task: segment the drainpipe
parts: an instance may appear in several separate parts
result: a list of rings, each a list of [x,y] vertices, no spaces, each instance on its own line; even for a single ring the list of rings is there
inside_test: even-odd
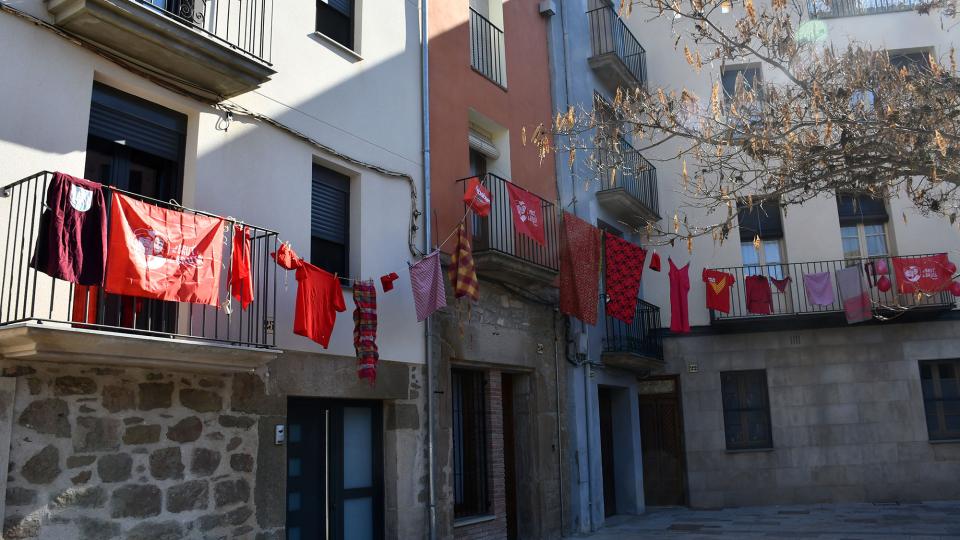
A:
[[[559,454],[557,458],[560,512],[560,536],[563,537],[565,517],[565,512],[563,462],[563,442],[562,431],[561,408],[560,371],[559,349],[561,346],[560,334],[557,327],[557,323],[559,312],[555,311],[553,319],[554,323],[554,351],[556,403],[557,453]]]
[[[421,91],[424,197],[424,253],[431,253],[431,222],[429,215],[431,200],[430,122],[429,101],[429,43],[428,20],[428,0],[421,0]],[[436,510],[434,426],[435,422],[434,391],[434,379],[432,357],[432,331],[431,318],[428,318],[425,325],[425,358],[427,410],[428,504],[428,540],[435,540],[436,534],[437,515]]]

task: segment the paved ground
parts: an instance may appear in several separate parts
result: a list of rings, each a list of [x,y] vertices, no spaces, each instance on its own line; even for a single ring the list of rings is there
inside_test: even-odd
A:
[[[645,516],[615,517],[608,521],[607,527],[588,537],[592,540],[626,540],[664,538],[700,539],[763,538],[767,539],[872,540],[905,539],[927,540],[938,539],[960,539],[960,502],[932,502],[934,503],[889,505],[855,504],[759,507],[715,510],[691,510],[684,508],[651,509]]]

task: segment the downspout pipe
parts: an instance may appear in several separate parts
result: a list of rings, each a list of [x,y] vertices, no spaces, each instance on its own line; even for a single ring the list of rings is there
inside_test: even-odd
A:
[[[431,221],[429,217],[431,202],[431,176],[429,86],[429,57],[428,0],[421,0],[421,94],[424,196],[423,200],[424,232],[424,254],[431,253]],[[425,322],[425,356],[427,415],[428,504],[428,540],[435,540],[437,536],[437,522],[435,476],[435,433],[434,378],[432,356],[432,332],[431,317]]]

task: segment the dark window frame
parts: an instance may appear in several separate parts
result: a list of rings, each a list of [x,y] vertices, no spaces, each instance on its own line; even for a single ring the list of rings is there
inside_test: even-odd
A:
[[[928,432],[929,441],[960,440],[960,429],[951,431],[947,428],[945,416],[944,405],[951,402],[960,410],[960,359],[943,359],[939,360],[931,360],[919,361],[920,376],[924,409]],[[943,397],[944,381],[951,381],[954,386],[954,397]],[[941,378],[943,367],[949,367],[953,372],[953,378]],[[936,425],[932,425],[932,420],[936,421]]]
[[[317,33],[321,34],[352,51],[356,51],[356,34],[355,28],[356,16],[356,0],[345,0],[349,5],[349,14],[344,13],[323,0],[317,0],[316,11],[316,21],[315,25]]]
[[[350,263],[350,225],[351,217],[350,210],[351,192],[350,177],[319,164],[314,163],[312,168],[311,185],[311,238],[310,261],[313,265],[344,277],[349,275]],[[329,188],[337,191],[345,196],[343,211],[344,220],[343,227],[343,237],[339,241],[317,235],[313,229],[312,220],[317,202],[314,196],[315,186],[318,182]],[[341,259],[341,264],[327,262],[332,250],[338,247],[343,251],[337,255]]]
[[[768,450],[773,449],[773,442],[767,377],[765,369],[755,370],[725,371],[720,373],[721,381],[721,401],[723,416],[726,447],[727,451],[748,450]],[[751,413],[762,413],[763,429],[766,434],[766,438],[750,441],[751,426],[750,417]],[[754,388],[753,392],[760,392],[763,401],[759,404],[754,406],[746,406],[750,383],[762,382],[762,388]],[[729,408],[726,396],[730,394],[730,385],[736,385],[735,389],[737,402],[737,406]],[[735,415],[739,423],[733,424],[728,421],[730,417]],[[739,431],[734,431],[734,426],[739,426]]]
[[[454,518],[458,519],[489,515],[493,512],[490,497],[489,463],[490,464],[487,415],[488,411],[487,394],[488,381],[485,372],[474,370],[455,368],[450,371],[451,404],[451,445],[453,457],[453,482]]]
[[[756,199],[750,207],[744,202],[737,203],[738,225],[741,242],[753,242],[755,237],[759,236],[761,240],[774,240],[784,238],[784,230],[782,209],[779,200],[770,199],[764,200]]]

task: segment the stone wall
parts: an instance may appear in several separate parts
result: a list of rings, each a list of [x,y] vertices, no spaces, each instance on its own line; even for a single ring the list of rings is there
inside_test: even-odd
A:
[[[959,322],[929,322],[925,323],[871,325],[813,330],[694,336],[668,339],[665,344],[668,372],[680,374],[690,502],[693,507],[861,501],[877,502],[960,499],[960,443],[931,443],[928,439],[917,361],[960,357]],[[726,452],[721,397],[719,371],[766,369],[769,391],[773,447],[772,451]],[[698,372],[688,373],[689,363],[697,364]]]

